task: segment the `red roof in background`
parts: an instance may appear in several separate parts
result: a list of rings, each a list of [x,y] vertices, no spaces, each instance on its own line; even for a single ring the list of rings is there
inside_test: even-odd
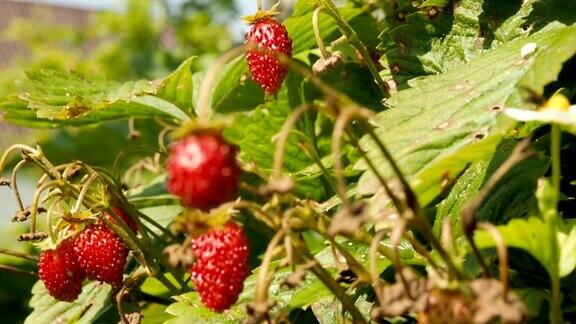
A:
[[[38,19],[47,24],[54,24],[67,25],[81,27],[86,25],[92,11],[88,10],[63,6],[11,0],[0,0],[0,35],[6,30],[15,19],[30,18]],[[13,58],[20,56],[25,55],[26,49],[16,42],[4,40],[0,36],[0,70],[8,65]]]
[[[2,35],[15,19],[36,19],[46,24],[57,24],[81,27],[86,25],[92,11],[88,10],[55,5],[9,0],[0,0],[0,74],[4,67],[8,66],[12,59],[26,55],[26,48],[17,42],[13,41],[3,40]],[[28,133],[25,129],[7,124],[2,122],[0,112],[0,152],[23,135]]]

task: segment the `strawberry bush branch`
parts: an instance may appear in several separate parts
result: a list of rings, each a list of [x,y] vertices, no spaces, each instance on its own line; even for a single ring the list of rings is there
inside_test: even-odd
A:
[[[358,37],[357,33],[342,16],[332,0],[318,0],[321,4],[335,21],[346,40],[351,44],[359,51],[363,58],[365,63],[379,88],[384,99],[390,96],[389,86],[387,84],[382,78],[371,57],[368,50],[363,42]]]

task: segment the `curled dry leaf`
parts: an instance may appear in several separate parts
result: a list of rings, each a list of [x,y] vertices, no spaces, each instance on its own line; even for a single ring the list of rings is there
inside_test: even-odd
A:
[[[281,178],[279,179],[272,179],[269,183],[264,185],[259,188],[259,191],[262,196],[269,196],[273,194],[278,194],[283,195],[291,192],[295,184],[293,180],[289,178]]]
[[[194,254],[191,249],[185,247],[179,244],[174,244],[164,248],[163,252],[167,257],[167,259],[170,265],[175,268],[186,268],[193,264],[195,259]]]
[[[312,69],[313,73],[317,75],[323,73],[323,72],[331,70],[341,62],[343,61],[343,53],[339,51],[336,51],[332,53],[330,57],[326,58],[321,58],[319,59],[313,64]]]
[[[383,297],[382,303],[379,308],[374,310],[372,314],[373,318],[380,318],[384,316],[388,316],[392,317],[410,313],[414,313],[423,310],[426,304],[428,284],[429,280],[415,275],[411,270],[406,268],[402,270],[409,291],[406,291],[405,286],[402,284],[401,279],[398,274],[396,275],[397,279],[396,283],[379,288]]]
[[[357,202],[348,208],[344,207],[339,211],[335,214],[333,219],[328,230],[328,234],[333,236],[340,234],[344,235],[349,234],[353,234],[360,230],[362,226],[370,217],[367,206],[364,202]]]
[[[518,296],[512,291],[508,291],[505,301],[502,297],[502,285],[500,281],[493,279],[480,278],[471,282],[470,285],[476,296],[473,306],[474,312],[473,323],[491,323],[498,320],[502,323],[523,323],[527,315],[527,309]]]

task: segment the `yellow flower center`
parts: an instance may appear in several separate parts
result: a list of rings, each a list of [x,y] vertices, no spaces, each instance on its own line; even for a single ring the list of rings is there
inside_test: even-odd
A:
[[[546,110],[548,109],[558,111],[564,112],[568,111],[568,110],[570,106],[570,102],[569,101],[564,95],[556,93],[547,101],[543,108]]]

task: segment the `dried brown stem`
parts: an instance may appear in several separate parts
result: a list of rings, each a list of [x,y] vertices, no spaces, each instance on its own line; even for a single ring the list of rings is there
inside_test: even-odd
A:
[[[276,138],[276,147],[274,157],[274,162],[273,166],[272,179],[275,180],[280,178],[284,155],[284,150],[292,128],[302,114],[313,107],[309,104],[304,104],[295,109],[286,120],[283,125],[281,130],[278,134]]]
[[[11,273],[23,275],[36,278],[37,277],[37,273],[30,271],[23,270],[18,268],[7,265],[0,264],[0,271],[10,272]]]
[[[198,112],[199,122],[205,125],[208,123],[212,111],[210,102],[211,100],[210,92],[214,84],[221,69],[225,66],[227,62],[240,55],[244,52],[246,46],[237,46],[224,54],[210,67],[203,78],[199,93]]]
[[[24,206],[18,189],[17,180],[17,175],[18,171],[28,162],[25,160],[21,160],[21,161],[17,163],[13,170],[10,182],[11,184],[12,189],[15,195],[19,208],[20,211],[24,211]]]
[[[3,248],[0,248],[0,254],[3,254],[21,258],[28,260],[34,261],[38,261],[38,259],[36,256],[30,255],[23,253]]]
[[[528,158],[536,154],[536,153],[531,147],[531,138],[526,138],[517,145],[509,157],[496,171],[489,179],[480,191],[476,197],[464,205],[461,210],[463,231],[465,236],[471,247],[474,255],[477,259],[484,271],[486,277],[490,277],[490,271],[474,241],[473,234],[477,224],[476,223],[475,215],[477,210],[489,195],[492,190],[515,165]]]
[[[340,198],[345,208],[349,208],[350,204],[346,194],[346,185],[343,173],[343,168],[341,158],[341,140],[349,121],[354,118],[368,118],[373,114],[366,109],[355,107],[351,107],[341,112],[336,120],[332,136],[331,146],[334,158],[334,169],[336,180],[336,184],[339,198]]]
[[[508,275],[509,271],[508,264],[508,258],[507,247],[503,238],[501,234],[496,227],[490,223],[482,222],[478,224],[478,228],[487,231],[491,236],[495,243],[498,252],[500,268],[500,279],[502,286],[502,298],[506,302],[509,288],[509,282]]]

